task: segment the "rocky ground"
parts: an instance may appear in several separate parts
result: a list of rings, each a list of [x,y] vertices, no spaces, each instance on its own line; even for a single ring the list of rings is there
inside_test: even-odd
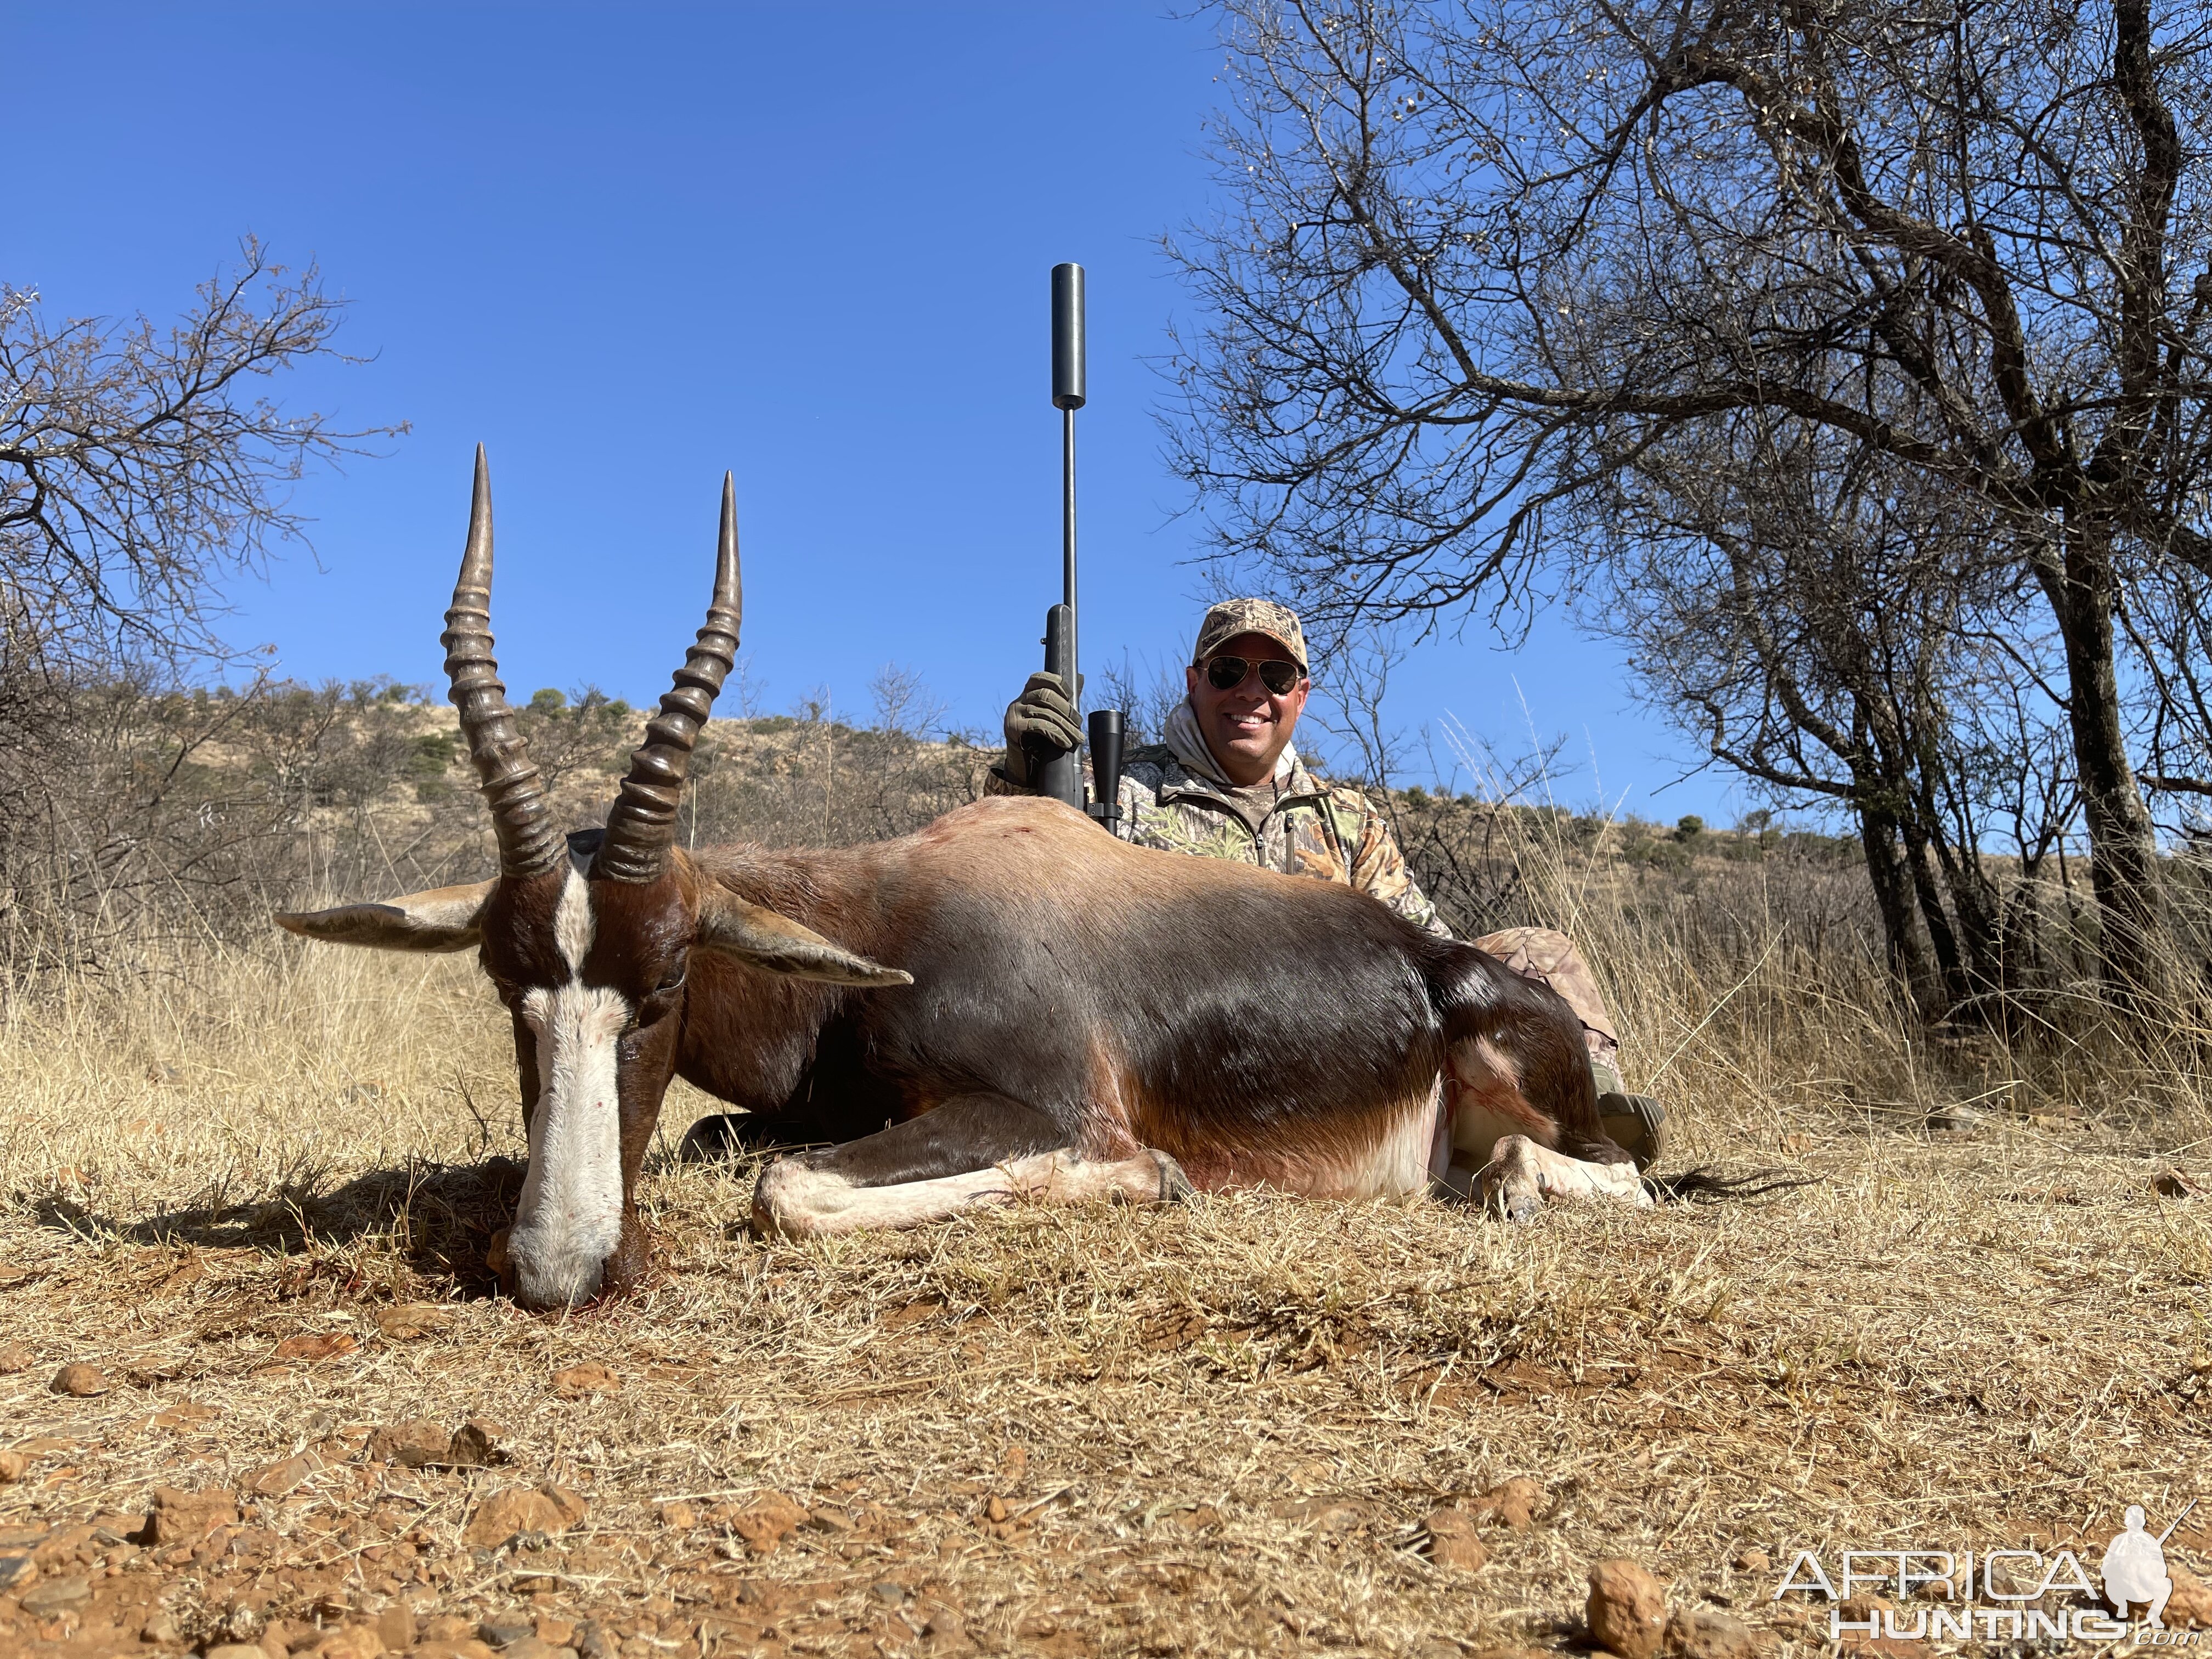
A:
[[[770,1244],[744,1230],[746,1170],[665,1170],[650,1185],[659,1270],[643,1294],[564,1318],[536,1317],[488,1294],[480,1255],[515,1174],[505,1162],[373,1173],[319,1197],[178,1213],[154,1227],[48,1195],[0,1222],[0,1654],[94,1659],[193,1650],[219,1659],[401,1654],[551,1659],[763,1654],[1461,1653],[1589,1647],[1726,1659],[1823,1645],[1826,1607],[1771,1594],[1792,1550],[2109,1537],[2126,1502],[2176,1513],[2205,1468],[2207,1224],[2186,1181],[2160,1188],[2165,1165],[1984,1135],[1978,1139],[1863,1139],[1766,1161],[1790,1176],[1640,1213],[1583,1208],[1514,1229],[1447,1206],[1344,1206],[1253,1195],[1164,1211],[1005,1212],[895,1237]],[[2168,1546],[2175,1565],[2202,1565],[2207,1537],[2186,1525]]]

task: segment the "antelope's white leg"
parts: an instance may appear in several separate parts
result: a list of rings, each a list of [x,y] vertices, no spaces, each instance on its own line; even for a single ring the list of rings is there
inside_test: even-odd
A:
[[[1103,1200],[1148,1204],[1175,1200],[1190,1190],[1177,1164],[1164,1154],[1147,1150],[1121,1160],[1089,1160],[1066,1151],[1032,1155],[973,1172],[874,1188],[857,1186],[828,1170],[810,1168],[805,1158],[787,1158],[764,1170],[754,1196],[755,1228],[794,1237],[908,1227],[949,1218],[969,1209],[1024,1202],[1070,1204]]]
[[[1510,1219],[1530,1219],[1545,1202],[1587,1198],[1604,1198],[1648,1208],[1653,1201],[1631,1163],[1604,1164],[1577,1159],[1540,1145],[1528,1136],[1515,1134],[1499,1138],[1492,1146],[1490,1162],[1480,1173],[1475,1184],[1478,1195],[1486,1202],[1496,1201]]]

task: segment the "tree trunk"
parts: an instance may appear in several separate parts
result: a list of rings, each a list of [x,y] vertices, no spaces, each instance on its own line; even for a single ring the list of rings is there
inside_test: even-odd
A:
[[[1866,862],[1885,933],[1888,963],[1899,984],[1920,1009],[1930,1013],[1939,1012],[1945,998],[1930,968],[1914,917],[1911,885],[1898,848],[1898,827],[1892,815],[1863,805],[1858,814]]]
[[[2166,963],[2166,921],[2154,830],[2128,757],[2118,691],[2112,615],[2114,580],[2108,544],[2099,529],[2070,523],[2065,527],[2063,571],[2042,563],[2043,586],[2057,622],[2067,662],[2070,732],[2092,854],[2091,884],[2099,920],[2100,974],[2123,1006],[2136,1007],[2161,991]]]

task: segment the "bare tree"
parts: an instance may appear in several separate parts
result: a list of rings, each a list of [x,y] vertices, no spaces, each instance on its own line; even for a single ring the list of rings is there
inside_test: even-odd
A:
[[[2034,969],[2034,908],[2018,900],[2079,809],[2051,674],[2056,652],[2016,580],[2015,564],[1973,503],[1831,429],[1755,412],[1677,431],[1579,507],[1581,533],[1607,550],[1607,585],[1592,599],[1586,621],[1627,642],[1650,701],[1723,763],[1786,804],[1820,803],[1855,818],[1893,969],[1923,1008],[1938,1012],[1966,1005],[1995,1018]],[[2011,875],[2002,879],[1984,852],[1994,845],[2012,852]]]
[[[2129,754],[2113,624],[2126,560],[2212,565],[2199,489],[2212,440],[2212,194],[2206,15],[2196,6],[2008,0],[1747,4],[1715,0],[1227,0],[1222,10],[1243,101],[1218,137],[1235,213],[1171,246],[1214,319],[1178,362],[1188,398],[1177,430],[1182,471],[1216,504],[1224,552],[1266,559],[1322,614],[1443,614],[1482,600],[1507,605],[1585,574],[1577,545],[1544,519],[1681,429],[1756,410],[1830,428],[1979,505],[2048,611],[2063,661],[2069,739],[2090,836],[2107,972],[2124,985],[2154,980],[2164,920],[2154,831]]]
[[[342,303],[324,294],[315,269],[289,272],[248,239],[237,264],[201,285],[195,307],[166,331],[142,315],[125,325],[92,318],[48,319],[36,294],[0,286],[0,606],[40,640],[42,655],[110,663],[123,658],[169,665],[222,651],[210,625],[222,609],[215,584],[226,574],[260,568],[274,542],[298,537],[303,526],[285,493],[310,462],[345,455],[371,433],[339,431],[322,414],[283,410],[267,393],[271,377],[311,360],[333,356]]]

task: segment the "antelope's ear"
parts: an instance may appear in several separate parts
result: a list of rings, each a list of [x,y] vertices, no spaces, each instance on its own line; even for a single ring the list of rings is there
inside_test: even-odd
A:
[[[279,913],[273,918],[280,927],[297,935],[322,941],[411,952],[453,952],[474,946],[479,941],[478,917],[496,884],[495,878],[473,884],[428,890],[378,903],[355,904],[309,913]]]
[[[780,914],[743,899],[720,887],[711,887],[702,898],[694,947],[718,951],[766,972],[854,986],[887,987],[913,983],[912,975],[852,952]]]

